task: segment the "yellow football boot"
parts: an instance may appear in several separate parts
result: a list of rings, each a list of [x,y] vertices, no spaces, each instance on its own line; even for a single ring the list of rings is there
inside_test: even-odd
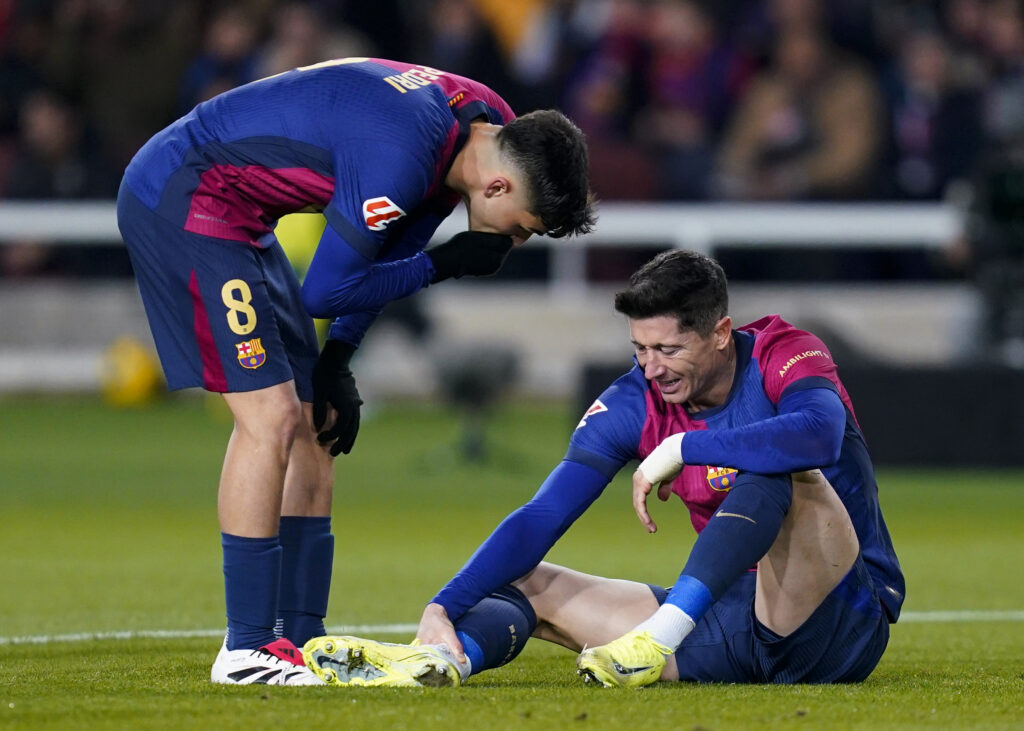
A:
[[[455,659],[444,645],[399,644],[387,643],[351,636],[326,636],[311,639],[304,645],[303,654],[307,667],[327,684],[360,687],[457,687],[461,684],[461,676]]]
[[[642,687],[658,681],[666,662],[666,657],[672,654],[672,650],[656,642],[648,632],[632,631],[605,645],[583,649],[577,659],[578,674],[588,683],[600,683],[605,687]]]

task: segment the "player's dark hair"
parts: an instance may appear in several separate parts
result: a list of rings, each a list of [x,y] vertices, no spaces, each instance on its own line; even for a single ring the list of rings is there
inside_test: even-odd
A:
[[[555,110],[538,110],[518,117],[502,127],[497,136],[499,149],[524,175],[531,204],[530,212],[540,218],[547,231],[547,235],[555,238],[591,232],[596,220],[593,196],[589,189],[589,167],[588,152],[584,135],[580,129],[561,113]]]
[[[628,288],[617,293],[614,301],[616,310],[633,319],[643,319],[662,316],[675,316],[682,331],[692,330],[702,337],[709,336],[718,321],[728,313],[728,296],[726,275],[720,265],[710,257],[689,250],[670,250],[661,253],[645,264],[630,277]]]

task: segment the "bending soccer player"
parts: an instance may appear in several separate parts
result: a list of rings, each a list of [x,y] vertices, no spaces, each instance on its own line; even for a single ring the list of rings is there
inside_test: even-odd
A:
[[[451,685],[513,659],[531,635],[580,651],[576,664],[583,678],[609,686],[643,686],[659,680],[718,682],[822,683],[863,681],[878,663],[904,600],[904,579],[881,512],[871,461],[851,404],[829,352],[819,339],[771,315],[735,330],[731,323],[725,274],[714,260],[691,251],[665,251],[638,270],[615,300],[616,309],[627,316],[636,365],[601,394],[575,430],[566,455],[531,500],[508,516],[424,610],[415,645],[397,645],[350,637],[315,638],[303,648],[307,663],[326,682],[350,685]],[[588,575],[541,561],[551,547],[597,498],[620,468],[635,457],[642,460],[632,479],[635,511],[648,532],[657,530],[646,505],[654,489],[662,501],[675,494],[685,503],[698,536],[678,580],[669,588]]]
[[[218,683],[319,684],[294,646],[323,633],[334,557],[330,523],[334,456],[350,452],[358,431],[360,399],[349,361],[370,325],[387,303],[449,278],[494,275],[510,251],[536,232],[556,237],[589,231],[595,221],[587,180],[587,152],[582,133],[558,111],[537,111],[518,118],[497,94],[477,82],[428,67],[375,59],[341,59],[295,70],[242,86],[209,100],[152,138],[128,165],[118,198],[118,216],[169,388],[199,387],[222,394],[235,419],[221,475],[218,498],[227,612],[227,635],[210,675]],[[287,213],[322,210],[328,222],[301,287],[273,232],[276,220]],[[467,207],[469,231],[424,251],[435,230],[461,200]],[[334,318],[326,344],[319,348],[312,317]]]

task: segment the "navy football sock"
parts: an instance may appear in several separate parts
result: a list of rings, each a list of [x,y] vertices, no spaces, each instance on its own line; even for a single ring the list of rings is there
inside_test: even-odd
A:
[[[283,551],[281,581],[279,599],[279,633],[301,648],[309,638],[326,635],[324,620],[326,614],[333,567],[334,537],[331,533],[331,520],[329,516],[318,517],[285,516],[280,519],[280,540]]]
[[[472,675],[506,664],[517,656],[537,625],[536,615],[525,595],[514,586],[507,586],[480,601],[455,623],[456,633],[472,666]]]
[[[276,619],[282,550],[277,536],[266,538],[248,538],[222,533],[223,566],[227,617],[227,646],[228,650],[256,648],[273,641],[275,637],[274,628]]]
[[[792,483],[789,475],[764,475],[741,473],[736,483],[697,539],[677,584],[670,592],[666,602],[674,604],[695,621],[741,576],[761,559],[774,543],[792,501]]]

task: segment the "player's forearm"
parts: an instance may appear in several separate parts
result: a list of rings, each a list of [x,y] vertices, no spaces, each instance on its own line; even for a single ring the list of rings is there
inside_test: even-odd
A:
[[[839,458],[845,427],[845,409],[837,396],[831,393],[831,398],[801,397],[802,405],[794,411],[738,428],[688,432],[682,442],[682,458],[685,463],[726,467],[765,474],[787,473],[828,466],[835,463]]]
[[[539,564],[543,557],[562,533],[556,523],[539,524],[530,520],[523,515],[522,508],[506,518],[477,551],[471,559],[431,601],[443,607],[452,621],[456,621],[480,601],[495,591],[528,573]]]
[[[608,482],[607,477],[590,467],[565,459],[549,476],[532,500],[509,515],[486,540],[457,574],[430,602],[442,605],[453,622],[488,595],[520,578],[535,568],[554,544],[600,494]]]
[[[357,313],[340,317],[331,323],[328,333],[328,339],[338,340],[358,346],[361,342],[365,334],[380,313],[379,311]]]
[[[412,294],[428,284],[431,270],[429,259],[425,254],[419,253],[412,257],[392,262],[374,264],[363,270],[338,280],[337,273],[310,270],[302,287],[303,304],[312,317],[329,318],[367,311],[379,310],[392,301]]]

